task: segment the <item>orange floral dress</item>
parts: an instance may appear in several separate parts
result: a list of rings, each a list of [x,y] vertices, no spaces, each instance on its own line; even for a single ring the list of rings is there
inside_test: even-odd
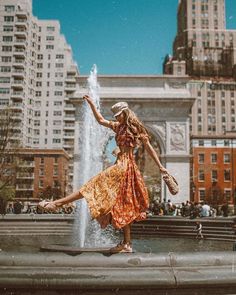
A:
[[[149,206],[149,199],[147,189],[141,174],[135,162],[133,151],[137,144],[133,138],[127,132],[127,126],[119,123],[110,121],[110,127],[116,134],[115,139],[120,151],[117,157],[116,163],[92,178],[84,185],[80,188],[80,192],[84,197],[88,204],[92,218],[97,220],[103,229],[109,224],[112,224],[115,228],[120,229],[134,221],[138,221],[146,219],[146,211]],[[141,140],[144,142],[149,139],[144,136]]]

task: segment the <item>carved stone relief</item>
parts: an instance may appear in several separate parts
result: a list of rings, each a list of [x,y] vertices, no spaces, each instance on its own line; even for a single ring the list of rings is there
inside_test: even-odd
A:
[[[171,124],[170,127],[170,151],[186,151],[186,126],[183,124]]]

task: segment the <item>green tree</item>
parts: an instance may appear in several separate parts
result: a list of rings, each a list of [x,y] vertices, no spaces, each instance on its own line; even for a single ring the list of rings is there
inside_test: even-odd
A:
[[[9,200],[13,199],[15,195],[16,174],[18,169],[18,162],[19,152],[21,147],[19,137],[20,139],[19,132],[20,131],[19,124],[15,119],[14,113],[12,107],[8,107],[0,110],[0,198],[1,202],[5,204]]]

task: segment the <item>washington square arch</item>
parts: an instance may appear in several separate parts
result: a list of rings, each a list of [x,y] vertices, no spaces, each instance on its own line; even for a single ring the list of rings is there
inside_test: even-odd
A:
[[[101,101],[101,112],[104,117],[109,120],[114,120],[110,109],[113,104],[119,101],[126,101],[129,106],[142,121],[149,132],[151,137],[151,143],[159,155],[162,163],[168,170],[178,181],[180,190],[176,196],[172,196],[163,182],[158,168],[153,161],[149,157],[142,147],[135,153],[136,158],[142,172],[150,194],[152,198],[157,198],[162,201],[172,200],[176,203],[180,203],[189,200],[190,192],[190,114],[192,105],[195,99],[191,95],[188,89],[188,77],[158,76],[123,76],[98,76],[98,82],[100,86],[99,93]],[[77,81],[78,85],[78,89],[72,99],[71,99],[76,108],[76,123],[77,135],[75,139],[77,142],[81,128],[83,95],[88,94],[87,80],[88,76],[79,76]],[[75,146],[74,165],[74,172],[78,167],[79,151]],[[113,130],[109,130],[106,134],[105,142],[108,143],[114,136]]]

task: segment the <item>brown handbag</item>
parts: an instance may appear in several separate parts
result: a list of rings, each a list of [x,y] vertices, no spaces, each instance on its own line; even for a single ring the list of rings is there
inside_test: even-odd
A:
[[[172,195],[176,195],[179,191],[179,188],[177,180],[171,175],[167,172],[168,173],[163,174],[163,179],[165,182],[169,190]]]

